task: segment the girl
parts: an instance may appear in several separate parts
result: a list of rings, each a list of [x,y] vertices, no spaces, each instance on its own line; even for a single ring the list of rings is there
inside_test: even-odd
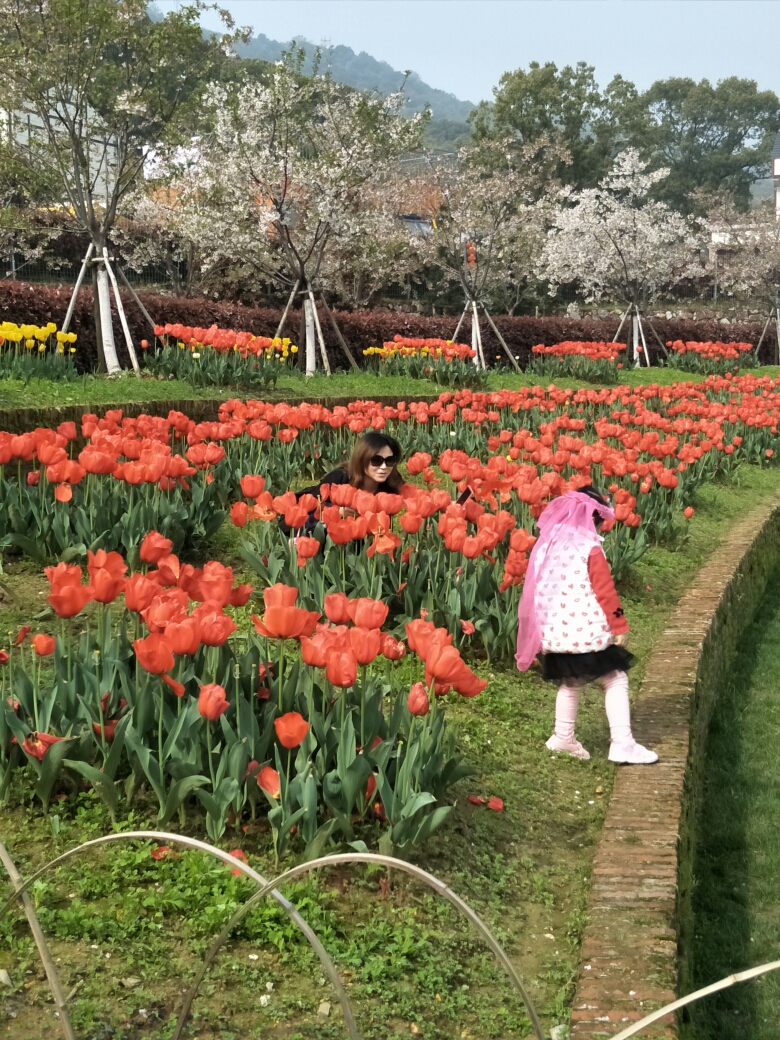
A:
[[[547,748],[587,760],[591,756],[573,736],[581,690],[593,681],[605,690],[605,706],[611,733],[609,760],[616,763],[649,764],[656,762],[658,755],[634,741],[631,728],[627,672],[634,658],[625,648],[629,629],[619,601],[597,531],[603,520],[615,518],[606,498],[589,485],[554,499],[538,518],[539,538],[531,553],[518,613],[519,622],[516,659],[519,670],[526,671],[541,650],[544,679],[559,683],[556,705],[555,731],[547,742]]]

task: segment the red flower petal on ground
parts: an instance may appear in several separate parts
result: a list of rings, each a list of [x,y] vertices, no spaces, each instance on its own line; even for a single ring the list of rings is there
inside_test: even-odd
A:
[[[234,858],[239,860],[244,863],[248,863],[248,858],[242,849],[236,849],[230,850],[228,854]],[[240,876],[244,873],[238,868],[233,868],[231,872],[234,876]]]
[[[488,808],[494,811],[499,812],[503,811],[504,807],[503,799],[493,796],[488,800],[487,805]]]
[[[468,795],[468,801],[472,804],[480,806],[483,806],[487,804],[487,801],[484,797],[475,795]]]

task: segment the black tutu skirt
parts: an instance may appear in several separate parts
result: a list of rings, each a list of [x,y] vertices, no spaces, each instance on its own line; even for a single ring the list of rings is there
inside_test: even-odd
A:
[[[613,671],[619,670],[626,671],[632,667],[635,659],[633,654],[623,647],[615,645],[611,645],[602,650],[577,654],[571,653],[545,653],[541,655],[543,678],[549,681],[562,684],[568,679],[590,682]]]

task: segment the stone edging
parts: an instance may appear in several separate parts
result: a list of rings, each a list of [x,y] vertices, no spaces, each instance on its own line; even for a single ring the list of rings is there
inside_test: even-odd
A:
[[[774,498],[754,510],[730,531],[728,542],[717,548],[679,603],[650,658],[632,715],[637,738],[657,750],[661,761],[652,767],[621,767],[618,772],[595,857],[579,979],[571,1019],[571,1035],[575,1040],[611,1036],[693,988],[689,983],[688,938],[691,933],[691,901],[694,822],[701,785],[701,765],[710,712],[721,679],[730,662],[739,639],[752,620],[772,571],[780,561],[780,507]],[[641,1037],[679,1037],[678,1022],[673,1014],[643,1033]]]

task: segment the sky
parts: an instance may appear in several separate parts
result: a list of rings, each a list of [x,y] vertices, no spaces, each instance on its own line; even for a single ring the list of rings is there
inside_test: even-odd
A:
[[[680,76],[716,81],[733,75],[755,79],[760,89],[771,89],[780,94],[780,0],[219,0],[238,22],[279,41],[302,36],[318,44],[343,44],[387,62],[397,69],[416,71],[426,83],[473,102],[489,99],[503,72],[527,66],[530,61],[554,61],[559,67],[582,60],[596,67],[596,78],[603,87],[618,72],[643,89],[657,79]],[[219,28],[219,21],[212,12],[203,17],[205,27]],[[156,0],[162,12],[173,8],[178,0]]]

